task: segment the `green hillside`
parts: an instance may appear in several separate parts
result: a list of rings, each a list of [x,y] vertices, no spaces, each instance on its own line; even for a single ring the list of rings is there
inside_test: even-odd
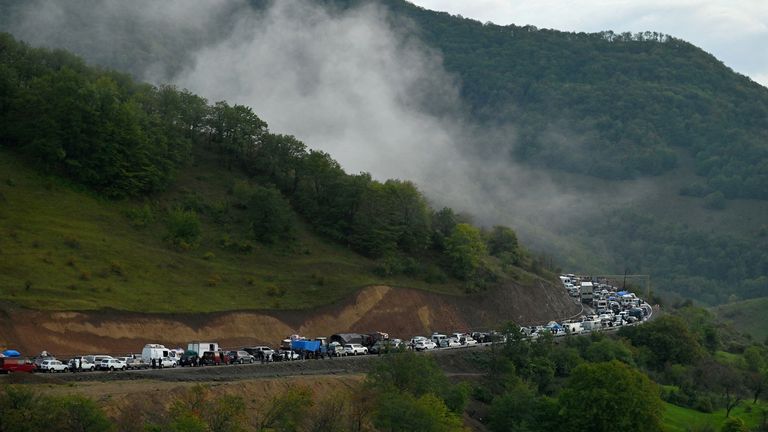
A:
[[[454,294],[480,291],[529,270],[549,278],[554,276],[519,246],[515,232],[501,225],[482,231],[448,208],[433,210],[413,183],[397,180],[375,181],[366,173],[348,175],[327,153],[311,150],[294,137],[275,134],[248,107],[218,102],[212,105],[189,92],[139,83],[124,75],[87,66],[78,58],[65,52],[31,48],[0,33],[0,165],[0,271],[0,298],[36,308],[65,309],[111,308],[140,311],[210,311],[259,308],[298,309],[331,303],[366,285],[381,284],[412,287]]]
[[[714,308],[714,313],[720,318],[732,322],[735,328],[741,332],[752,336],[755,341],[764,341],[768,340],[768,320],[766,320],[766,311],[768,311],[768,298],[763,297],[722,305]]]
[[[506,160],[512,169],[521,163],[534,168],[581,200],[590,217],[581,217],[581,209],[574,208],[552,225],[544,218],[520,216],[517,202],[500,202],[493,215],[479,215],[485,220],[497,220],[515,227],[528,244],[553,256],[560,267],[586,272],[651,274],[658,291],[692,298],[711,305],[763,296],[768,292],[768,246],[768,89],[736,73],[709,54],[682,39],[649,31],[639,34],[603,32],[593,34],[564,32],[521,25],[500,26],[423,9],[402,0],[323,0],[334,14],[371,2],[388,11],[387,19],[406,40],[417,39],[441,55],[444,67],[459,83],[462,107],[474,128],[491,130],[511,124],[517,132],[489,142],[471,141],[464,150],[476,161],[485,157],[496,166]],[[211,47],[228,37],[232,15],[258,13],[273,3],[268,0],[254,0],[222,10],[211,18],[205,37],[154,25],[146,33],[120,30],[142,26],[140,15],[91,16],[89,3],[75,0],[60,8],[62,22],[75,22],[80,25],[56,29],[56,39],[45,42],[75,51],[93,63],[141,76],[152,65],[171,83],[201,48]],[[0,29],[11,28],[23,5],[9,0],[0,0],[8,14],[0,17]],[[99,38],[83,37],[99,32],[104,26],[116,29],[105,51]],[[490,191],[519,188],[514,184],[497,184],[499,180],[483,179]],[[649,192],[635,200],[621,195],[627,185]],[[348,225],[330,233],[330,237],[351,239]],[[138,185],[145,189],[159,188],[166,179],[162,177]],[[340,219],[334,214],[327,221]]]
[[[289,245],[265,245],[249,240],[248,234],[234,232],[205,215],[201,217],[202,237],[198,246],[189,251],[178,250],[162,239],[168,234],[163,222],[163,203],[185,200],[192,196],[201,204],[212,206],[227,200],[231,183],[245,177],[222,171],[203,160],[183,172],[172,190],[145,202],[111,201],[27,168],[21,159],[2,150],[0,159],[0,299],[39,309],[74,310],[110,308],[146,312],[203,312],[246,309],[302,309],[330,303],[349,295],[361,287],[373,284],[402,285],[455,294],[462,293],[460,282],[428,284],[415,278],[375,276],[376,262],[317,236],[302,223],[297,228],[296,241]],[[227,238],[240,242],[240,247],[249,247],[249,252],[241,252],[222,242]],[[139,213],[144,219],[135,219]]]

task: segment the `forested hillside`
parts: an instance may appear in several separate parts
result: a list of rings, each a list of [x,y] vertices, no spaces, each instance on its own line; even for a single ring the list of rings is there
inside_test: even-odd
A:
[[[477,163],[478,178],[482,176],[484,165],[533,168],[560,183],[571,184],[573,175],[589,177],[576,201],[580,203],[553,216],[548,204],[559,198],[544,194],[536,203],[497,199],[492,212],[478,209],[480,219],[514,226],[526,240],[567,268],[592,272],[621,273],[626,270],[653,275],[657,288],[713,304],[765,295],[767,288],[768,256],[765,252],[768,210],[768,89],[734,72],[711,55],[683,40],[651,31],[635,34],[608,31],[594,34],[563,32],[520,25],[499,26],[423,9],[401,0],[322,0],[334,14],[342,14],[368,3],[381,8],[394,33],[432,49],[442,58],[442,66],[455,77],[468,125],[496,137],[460,140],[465,153]],[[107,14],[81,14],[103,3],[71,2],[57,10],[57,20],[37,42],[73,50],[91,62],[137,76],[150,75],[169,83],[194,61],[197,52],[229,38],[233,16],[257,14],[274,4],[268,0],[250,0],[247,4],[229,3],[200,19],[207,32],[193,31],[188,27],[145,25],[141,14],[118,8]],[[376,255],[395,244],[411,248],[375,226],[353,228],[354,218],[303,207],[300,213],[334,222],[323,228],[331,237],[354,243],[357,250]],[[653,191],[635,203],[623,198],[624,208],[612,208],[613,196],[589,197],[591,191],[614,191],[613,186],[642,182]],[[0,28],[34,35],[38,34],[15,25],[25,9],[24,2],[1,0]],[[490,176],[481,180],[491,196],[499,190],[532,189],[535,195],[537,181],[509,184]],[[148,177],[134,172],[129,184],[150,191],[168,181],[163,169]],[[275,183],[296,207],[307,203],[277,179]],[[360,229],[374,230],[381,239],[379,246],[361,241]],[[129,157],[146,159],[142,166],[154,166],[150,155]],[[164,157],[172,172],[174,149]],[[161,142],[152,152],[162,152],[164,138],[152,138]],[[125,28],[147,28],[142,32],[129,31]],[[56,23],[76,23],[65,28]],[[81,171],[69,164],[69,172]]]
[[[346,290],[379,281],[409,278],[411,286],[460,287],[466,292],[477,291],[508,277],[508,271],[521,266],[542,273],[541,263],[532,259],[519,245],[514,230],[501,226],[482,231],[448,208],[433,210],[413,183],[399,180],[375,181],[367,174],[347,175],[329,154],[312,150],[293,137],[271,133],[266,124],[247,107],[219,102],[213,104],[187,91],[138,83],[123,74],[89,67],[78,58],[65,52],[31,48],[6,34],[0,36],[0,144],[15,155],[3,153],[5,183],[0,191],[1,215],[9,224],[2,246],[5,267],[3,283],[10,293],[26,285],[25,297],[33,296],[35,265],[55,264],[50,252],[20,250],[28,247],[38,249],[51,238],[20,239],[19,231],[40,234],[32,225],[40,215],[20,220],[12,208],[41,193],[28,185],[37,181],[21,170],[11,168],[18,159],[53,177],[47,181],[49,191],[57,188],[64,178],[106,199],[130,199],[125,221],[137,229],[165,227],[164,241],[168,249],[179,252],[196,251],[203,240],[230,255],[246,255],[267,247],[264,252],[298,254],[307,243],[307,227],[317,235],[375,261],[363,262],[341,285],[324,288],[326,277],[330,283],[338,276],[331,267],[312,273],[310,284],[325,290]],[[62,240],[71,253],[67,266],[80,271],[81,285],[92,279],[92,270],[78,267],[78,258],[91,259],[90,252],[76,258],[83,239],[95,236],[85,221],[76,218],[70,222],[81,225]],[[107,267],[102,277],[124,276],[125,268],[119,260],[98,265]],[[321,245],[347,267],[353,256]],[[198,282],[214,287],[223,282],[214,265],[208,280]],[[84,210],[97,205],[88,199],[79,204],[61,201],[61,209],[73,205]],[[271,283],[272,296],[283,297],[284,289]],[[51,220],[70,226],[52,208]],[[215,263],[216,254],[209,249],[202,258]],[[29,262],[27,255],[42,254],[42,262]],[[241,274],[247,285],[254,285],[253,275]],[[294,278],[295,271],[286,271],[286,275],[270,276]],[[207,167],[189,178],[194,167]],[[179,172],[185,173],[186,183],[179,184]],[[301,286],[301,281],[291,280],[286,285]],[[241,259],[233,258],[228,264],[234,265]],[[135,269],[144,275],[150,269]],[[213,233],[202,230],[209,225]]]
[[[564,32],[527,26],[501,26],[464,19],[421,9],[401,1],[384,1],[393,9],[416,21],[422,38],[443,53],[446,68],[462,77],[462,93],[475,115],[490,123],[513,119],[522,129],[522,143],[512,150],[515,157],[540,165],[588,173],[596,177],[616,179],[653,175],[668,171],[677,165],[674,148],[685,148],[695,156],[697,173],[707,179],[704,184],[693,185],[684,192],[702,196],[717,191],[729,198],[738,197],[768,199],[768,96],[768,90],[746,77],[736,74],[711,55],[689,43],[671,36],[650,31],[638,34],[606,32],[588,34]],[[563,144],[552,136],[567,132],[577,144]]]

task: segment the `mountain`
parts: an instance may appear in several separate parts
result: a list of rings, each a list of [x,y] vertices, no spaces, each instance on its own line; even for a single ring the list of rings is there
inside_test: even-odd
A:
[[[328,15],[355,19],[355,11],[372,7],[385,12],[379,16],[403,44],[423,45],[442,59],[441,68],[455,79],[470,138],[462,141],[463,156],[474,161],[475,180],[491,198],[492,204],[483,208],[471,204],[460,210],[473,213],[482,223],[511,225],[532,248],[552,256],[561,267],[584,272],[651,274],[658,293],[689,297],[710,304],[764,296],[768,290],[766,242],[768,238],[768,89],[734,72],[711,55],[673,36],[649,32],[630,34],[607,31],[593,34],[564,32],[521,25],[500,26],[423,9],[401,0],[322,0]],[[71,49],[92,62],[133,74],[171,81],[196,61],[196,54],[238,37],[235,17],[268,12],[274,2],[255,0],[185,15],[191,25],[160,25],[134,10],[105,3],[73,2],[56,10],[55,18],[40,23],[27,19],[33,14],[21,3],[5,0],[0,3],[9,13],[0,18],[0,26],[39,44]],[[505,190],[526,190],[533,199],[522,201],[506,198]],[[496,174],[521,171],[536,173],[531,179],[507,178]],[[470,139],[488,130],[493,139]],[[555,187],[540,187],[540,177]],[[484,176],[485,168],[492,166],[498,170]],[[427,108],[440,111],[439,103]],[[438,203],[443,197],[431,196]]]

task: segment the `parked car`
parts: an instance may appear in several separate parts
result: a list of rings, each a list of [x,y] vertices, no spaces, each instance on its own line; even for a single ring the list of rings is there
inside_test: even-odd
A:
[[[111,371],[118,370],[126,370],[127,366],[125,362],[116,358],[111,358],[107,359],[103,359],[100,364],[99,362],[98,369],[101,370],[107,370]]]
[[[275,355],[275,351],[267,346],[257,346],[251,347],[243,348],[243,350],[254,356],[257,361],[263,360],[268,362],[273,360],[273,355]]]
[[[352,355],[354,356],[359,355],[363,355],[368,354],[368,349],[360,344],[344,344],[343,347],[343,355],[348,356]]]
[[[200,365],[211,365],[215,366],[218,365],[227,364],[227,362],[224,353],[220,351],[205,351],[200,359]]]
[[[279,350],[274,358],[279,358],[281,361],[296,360],[300,359],[300,355],[296,352],[292,350]]]
[[[87,359],[83,357],[75,358],[69,360],[68,365],[70,371],[74,372],[87,371],[94,371],[96,368],[96,364],[87,360]]]
[[[392,352],[396,351],[404,345],[400,339],[394,339],[392,340],[380,340],[375,343],[370,348],[370,353],[376,354]]]
[[[32,360],[24,357],[0,357],[0,373],[10,374],[16,372],[33,372],[37,370],[37,367]]]
[[[173,368],[177,367],[178,363],[178,361],[174,358],[168,357],[164,357],[160,359],[156,359],[156,361],[158,365],[158,367],[163,368]]]
[[[245,351],[240,350],[238,351],[228,351],[229,364],[243,364],[247,363],[252,364],[255,360],[252,355]]]
[[[200,366],[200,358],[197,352],[190,350],[186,350],[181,356],[179,360],[179,366]]]
[[[59,372],[66,372],[70,369],[67,365],[58,360],[52,359],[47,359],[42,361],[39,369],[44,372],[50,372],[48,373]]]
[[[413,349],[417,351],[431,350],[437,348],[437,346],[432,340],[426,339],[419,339],[421,340],[416,341],[414,345],[413,344]]]
[[[149,368],[150,365],[143,361],[142,357],[127,356],[125,357],[119,357],[118,359],[125,362],[128,369],[144,369]]]
[[[462,346],[462,343],[458,340],[460,339],[453,337],[449,337],[445,342],[445,347],[451,348],[460,347]]]

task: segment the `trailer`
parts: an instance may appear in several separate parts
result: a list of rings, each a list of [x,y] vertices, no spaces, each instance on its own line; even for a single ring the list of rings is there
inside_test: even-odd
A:
[[[592,303],[593,297],[593,282],[580,282],[580,293],[582,302],[587,303]]]
[[[212,342],[190,342],[187,347],[187,351],[192,351],[196,352],[200,356],[207,351],[216,352],[220,350],[218,343]]]

